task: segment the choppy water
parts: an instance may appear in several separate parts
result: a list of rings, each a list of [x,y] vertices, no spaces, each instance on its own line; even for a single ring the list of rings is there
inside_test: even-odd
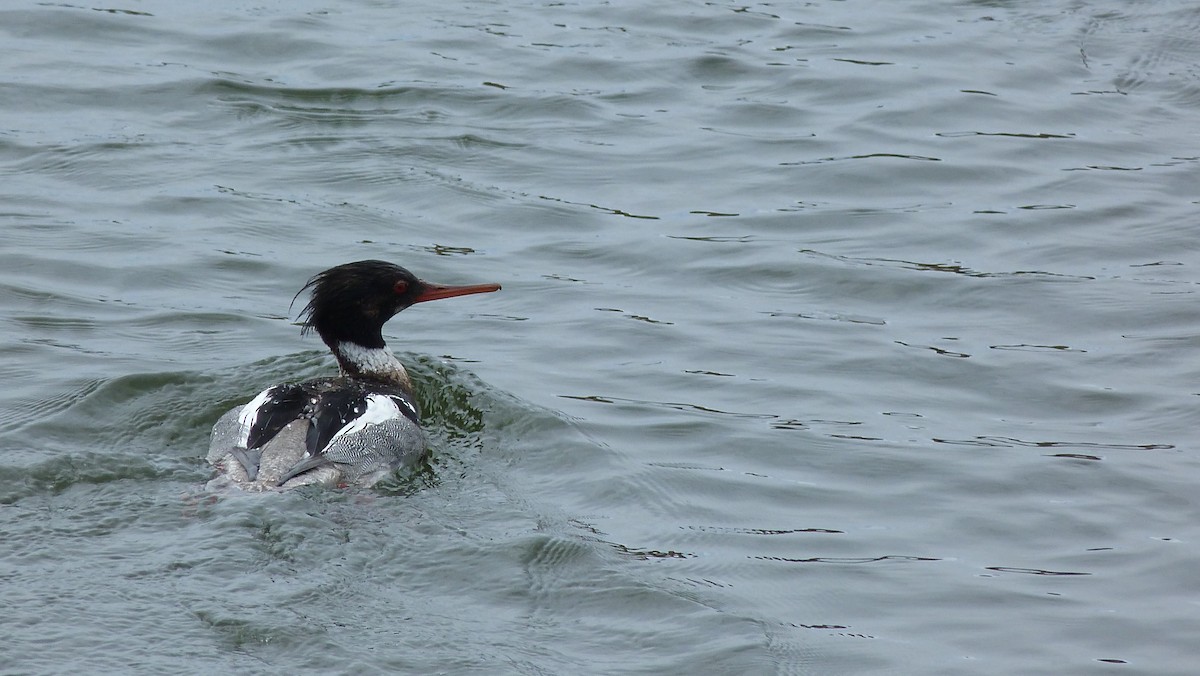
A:
[[[114,5],[9,1],[0,12],[4,70],[0,96],[0,576],[3,673],[1185,674],[1194,673],[1200,613],[1199,413],[1200,7],[1180,0],[707,3],[152,3],[129,0]],[[318,340],[300,338],[287,302],[313,272],[358,258],[387,258],[438,282],[502,282],[503,293],[420,306],[401,315],[385,333],[417,378],[435,453],[429,469],[370,492],[307,490],[277,496],[204,495],[207,431],[219,414],[271,382],[331,372]]]

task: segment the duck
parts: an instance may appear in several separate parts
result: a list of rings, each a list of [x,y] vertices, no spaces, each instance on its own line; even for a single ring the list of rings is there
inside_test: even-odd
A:
[[[339,375],[271,385],[246,402],[227,411],[213,426],[207,459],[218,475],[207,484],[210,489],[236,488],[252,492],[287,490],[310,484],[344,487],[368,487],[401,468],[417,464],[427,453],[427,440],[420,424],[420,411],[408,372],[387,346],[382,334],[383,326],[398,313],[418,303],[501,290],[500,284],[444,285],[424,281],[403,267],[382,260],[362,260],[332,267],[311,277],[292,301],[308,290],[311,298],[300,314],[301,335],[316,332],[337,360]]]

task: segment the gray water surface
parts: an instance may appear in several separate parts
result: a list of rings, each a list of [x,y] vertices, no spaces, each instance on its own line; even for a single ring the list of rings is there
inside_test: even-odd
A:
[[[0,652],[2,673],[957,674],[1194,674],[1200,630],[1200,469],[1195,431],[1200,423],[1200,190],[1200,7],[1181,0],[696,3],[137,2],[100,6],[15,0],[0,7],[0,239]],[[427,468],[371,491],[303,490],[279,495],[208,495],[207,434],[218,415],[271,383],[328,374],[336,367],[315,338],[301,338],[288,302],[314,272],[363,257],[392,260],[435,282],[504,284],[501,293],[417,306],[390,323],[384,334],[416,379],[434,454]]]

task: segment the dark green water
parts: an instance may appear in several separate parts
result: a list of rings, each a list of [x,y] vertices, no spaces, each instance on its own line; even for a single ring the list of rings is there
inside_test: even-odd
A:
[[[1200,9],[1181,1],[687,3],[313,3],[7,3],[0,10],[4,70],[0,98],[0,628],[4,673],[1193,674],[1200,627],[1197,427],[1200,422],[1200,220]],[[503,292],[413,308],[384,331],[417,380],[434,451],[429,468],[368,492],[307,490],[278,495],[206,495],[208,429],[222,412],[273,382],[331,373],[332,360],[293,324],[292,296],[315,271],[358,258],[386,258],[442,283],[502,282]]]

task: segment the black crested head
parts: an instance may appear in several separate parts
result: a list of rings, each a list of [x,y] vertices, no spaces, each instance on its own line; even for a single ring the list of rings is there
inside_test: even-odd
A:
[[[399,312],[416,303],[500,290],[499,284],[484,284],[457,286],[434,284],[419,279],[406,269],[384,261],[364,260],[333,267],[312,277],[296,295],[311,289],[311,298],[300,314],[304,334],[315,330],[335,353],[338,343],[349,342],[372,349],[386,347],[381,333],[383,325]]]
[[[381,348],[385,346],[382,334],[382,326],[399,312],[412,304],[421,295],[423,283],[408,270],[384,261],[366,260],[340,265],[321,272],[310,279],[297,295],[311,289],[311,298],[300,314],[304,334],[315,330],[329,347],[333,348],[340,342],[349,341],[367,348]]]

